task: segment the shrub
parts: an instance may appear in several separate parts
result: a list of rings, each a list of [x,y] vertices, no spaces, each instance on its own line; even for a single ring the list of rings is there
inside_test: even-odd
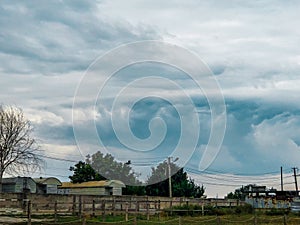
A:
[[[274,216],[277,215],[283,215],[288,213],[288,211],[284,209],[280,209],[272,208],[272,209],[265,212],[266,215]]]
[[[230,208],[226,207],[216,207],[211,205],[207,205],[204,207],[204,211],[205,215],[222,215],[245,214],[249,214],[253,213],[253,207],[248,204]],[[190,205],[184,204],[186,205],[172,207],[173,213],[173,215],[184,216],[188,215],[190,216],[201,215],[202,213],[202,207],[199,205]],[[169,213],[172,209],[168,209]]]
[[[253,205],[248,204],[244,204],[244,205],[237,206],[235,209],[236,214],[252,214],[254,210],[252,206]]]

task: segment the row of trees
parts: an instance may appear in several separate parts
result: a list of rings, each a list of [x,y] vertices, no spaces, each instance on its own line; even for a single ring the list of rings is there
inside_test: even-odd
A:
[[[160,163],[156,168],[152,168],[152,172],[145,183],[150,185],[142,186],[141,182],[137,179],[138,175],[134,173],[129,163],[125,163],[117,162],[112,155],[108,154],[105,155],[99,151],[92,155],[93,156],[88,155],[85,162],[80,161],[75,166],[70,168],[73,173],[74,174],[68,178],[74,183],[79,183],[89,181],[106,180],[106,177],[123,181],[135,185],[131,186],[127,185],[123,194],[134,195],[164,196],[169,196],[169,186],[168,179],[166,179],[166,174],[168,166],[169,166],[167,162]],[[196,185],[193,180],[189,178],[186,172],[173,163],[170,166],[173,171],[178,171],[171,176],[172,190],[172,195],[175,197],[179,197],[183,196],[188,197],[194,197],[198,198],[203,196],[205,190],[203,186]],[[164,180],[157,183],[160,180]]]

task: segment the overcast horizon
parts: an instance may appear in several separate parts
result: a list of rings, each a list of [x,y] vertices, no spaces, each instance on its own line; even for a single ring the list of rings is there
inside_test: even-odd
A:
[[[34,133],[39,141],[44,152],[46,164],[43,171],[34,176],[56,176],[65,182],[71,174],[68,169],[87,154],[91,154],[98,150],[111,153],[119,160],[125,162],[130,158],[135,166],[144,164],[146,172],[153,165],[151,159],[163,161],[170,155],[180,136],[182,129],[189,137],[187,150],[180,149],[183,158],[191,148],[196,134],[193,132],[198,126],[195,120],[199,121],[199,139],[195,143],[199,150],[190,153],[190,158],[184,165],[190,176],[206,188],[205,194],[211,197],[222,197],[236,188],[251,183],[261,184],[280,189],[280,167],[284,167],[285,188],[294,190],[291,167],[300,167],[300,106],[299,102],[300,90],[300,49],[299,12],[300,2],[296,1],[263,0],[250,2],[235,0],[223,2],[216,1],[176,0],[164,2],[130,0],[129,2],[101,0],[97,1],[36,1],[27,1],[2,1],[0,5],[0,73],[1,81],[0,104],[20,106],[35,129]],[[85,149],[79,149],[74,134],[72,116],[74,99],[84,79],[95,60],[112,50],[130,43],[146,41],[155,40],[178,46],[195,54],[211,70],[223,96],[226,109],[226,128],[223,142],[215,159],[204,171],[199,171],[199,164],[209,140],[212,123],[211,109],[205,93],[198,87],[190,76],[175,66],[153,63],[141,63],[126,67],[116,73],[94,103],[90,105],[88,92],[100,88],[93,79],[87,80],[86,95],[77,96],[78,104],[75,112],[84,122],[76,127],[84,140]],[[147,97],[133,105],[128,123],[134,135],[140,139],[146,139],[153,134],[163,134],[160,122],[149,127],[151,119],[158,118],[164,120],[167,130],[161,145],[143,159],[134,153],[128,153],[126,144],[120,143],[119,138],[127,134],[127,130],[120,129],[120,137],[116,134],[110,118],[113,113],[120,115],[114,123],[123,125],[130,98],[139,98]],[[112,100],[117,92],[121,92],[127,84],[143,77],[153,77],[134,87],[133,91],[125,93],[115,109]],[[155,80],[157,75],[170,80],[179,86],[164,86],[163,82]],[[190,96],[197,114],[185,105],[186,101],[182,92]],[[101,146],[94,137],[91,126],[94,122],[101,137]],[[191,129],[183,130],[182,120],[188,123],[183,125]],[[98,78],[104,82],[104,77],[98,76]]]

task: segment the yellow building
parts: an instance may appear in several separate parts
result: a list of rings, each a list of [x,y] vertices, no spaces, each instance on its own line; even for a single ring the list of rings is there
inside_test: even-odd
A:
[[[126,185],[122,182],[118,180],[105,180],[101,181],[92,181],[80,183],[63,182],[61,186],[58,187],[58,193],[61,194],[84,195],[99,195],[103,196],[114,195],[122,195],[122,190],[125,186]]]

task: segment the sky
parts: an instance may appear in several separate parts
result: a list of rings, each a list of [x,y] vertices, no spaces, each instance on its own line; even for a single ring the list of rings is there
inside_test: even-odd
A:
[[[260,0],[248,2],[239,0],[217,1],[175,0],[162,2],[157,0],[147,1],[132,0],[128,1],[106,0],[88,1],[36,1],[1,1],[0,6],[0,104],[20,106],[34,127],[34,134],[41,146],[41,155],[45,160],[44,169],[35,176],[56,176],[65,182],[71,174],[68,168],[97,150],[112,154],[120,161],[131,160],[134,169],[146,176],[150,167],[170,156],[184,158],[180,163],[197,183],[203,184],[209,197],[222,197],[236,188],[249,183],[263,184],[269,187],[280,188],[280,166],[284,167],[285,189],[294,189],[291,167],[300,167],[300,106],[298,97],[300,93],[300,58],[299,1]],[[199,86],[196,79],[177,65],[157,62],[142,62],[125,65],[107,78],[107,71],[127,60],[140,57],[147,48],[147,41],[153,40],[172,46],[174,51],[164,53],[166,62],[175,61],[190,66],[194,58],[185,58],[184,53],[191,54],[202,62],[193,66],[202,71],[209,71],[212,82],[218,86],[218,90],[205,90],[205,79]],[[209,142],[214,125],[222,131],[222,119],[227,118],[224,133],[220,132],[216,142],[220,142],[210,160],[206,168],[198,168]],[[146,43],[138,49],[127,49],[125,56],[119,52],[131,43]],[[210,104],[210,97],[215,98],[219,93],[222,97],[219,103]],[[225,109],[218,112],[214,116],[213,107]],[[183,55],[178,55],[175,46],[182,50]],[[159,57],[159,49],[150,56]],[[184,140],[183,145],[179,146],[180,140]],[[178,154],[171,154],[177,148]],[[115,57],[105,61],[110,55]]]

